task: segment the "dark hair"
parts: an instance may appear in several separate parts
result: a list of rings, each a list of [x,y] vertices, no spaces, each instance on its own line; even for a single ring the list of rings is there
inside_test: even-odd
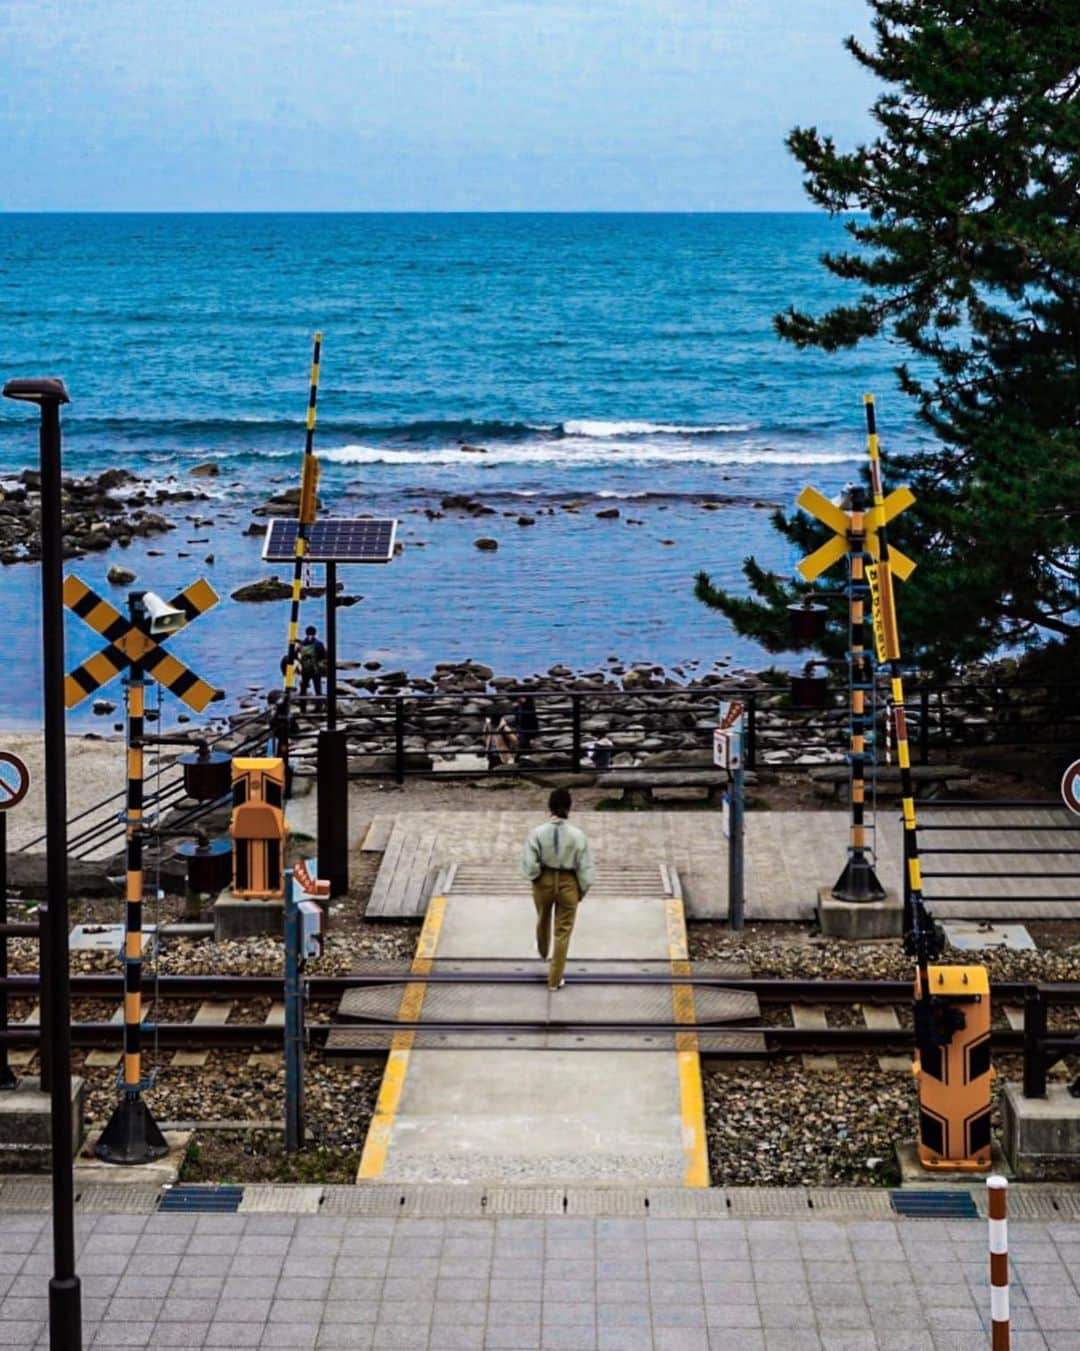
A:
[[[551,813],[564,819],[568,817],[572,804],[571,792],[566,787],[557,787],[549,794],[549,809]]]
[[[305,631],[305,634],[313,634],[317,633],[317,628],[313,625],[308,625]]]

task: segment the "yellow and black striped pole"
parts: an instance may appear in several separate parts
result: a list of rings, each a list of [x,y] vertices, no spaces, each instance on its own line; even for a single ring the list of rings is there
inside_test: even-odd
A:
[[[848,513],[847,545],[848,549],[849,637],[848,653],[850,742],[849,765],[850,826],[848,860],[832,891],[833,897],[846,902],[882,901],[886,893],[876,875],[868,854],[865,818],[867,746],[867,694],[873,686],[873,666],[866,648],[866,617],[867,579],[865,574],[867,550],[867,520],[865,490],[855,484],[848,489],[844,503]]]
[[[879,554],[877,563],[871,567],[871,587],[874,598],[874,633],[878,659],[888,667],[897,759],[900,775],[904,832],[904,933],[908,935],[930,922],[923,903],[915,805],[900,653],[899,636],[894,597],[874,399],[873,395],[864,395],[870,482],[876,520]]]
[[[142,907],[144,891],[143,856],[144,729],[145,683],[141,661],[131,662],[127,684],[126,899],[124,965],[124,1022],[122,1098],[100,1137],[95,1152],[99,1158],[112,1163],[133,1165],[152,1161],[168,1153],[168,1145],[142,1098],[143,1083],[141,1049],[142,1015],[142,966],[143,952]],[[141,592],[131,595],[132,621],[137,623],[141,613]]]
[[[295,685],[298,650],[298,635],[304,559],[307,551],[308,527],[314,522],[317,505],[318,462],[314,452],[314,437],[322,336],[318,331],[314,336],[314,344],[306,421],[306,431],[294,559],[294,569],[288,631],[288,659],[284,680],[286,703]]]

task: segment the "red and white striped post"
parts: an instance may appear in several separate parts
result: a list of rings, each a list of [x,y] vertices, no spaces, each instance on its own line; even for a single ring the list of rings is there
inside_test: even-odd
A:
[[[1009,1304],[1009,1289],[1007,1231],[1007,1203],[1008,1181],[1000,1175],[993,1175],[987,1178],[988,1199],[992,1351],[1009,1351],[1011,1342]]]

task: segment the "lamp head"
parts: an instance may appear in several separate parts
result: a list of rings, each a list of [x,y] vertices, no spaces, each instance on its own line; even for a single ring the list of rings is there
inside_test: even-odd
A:
[[[62,378],[56,377],[32,377],[30,378],[15,378],[7,381],[3,387],[3,397],[18,401],[34,403],[40,405],[47,403],[65,404],[71,402]]]

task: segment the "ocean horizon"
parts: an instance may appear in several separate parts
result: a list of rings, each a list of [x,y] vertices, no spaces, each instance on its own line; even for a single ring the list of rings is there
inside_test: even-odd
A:
[[[152,483],[205,490],[211,499],[172,510],[178,531],[70,562],[69,569],[122,605],[125,593],[104,581],[111,561],[133,568],[138,584],[167,594],[206,574],[224,602],[175,640],[176,653],[236,701],[251,686],[275,683],[288,607],[232,603],[229,592],[274,571],[260,560],[261,539],[245,535],[254,505],[298,482],[313,331],[324,333],[317,430],[324,514],[396,516],[404,552],[386,568],[340,569],[347,590],[364,600],[339,614],[340,655],[427,676],[437,660],[480,659],[502,674],[527,676],[561,663],[581,670],[620,660],[764,666],[772,660],[692,597],[698,569],[738,587],[745,555],[788,574],[796,562],[768,519],[809,481],[833,496],[864,460],[862,393],[875,392],[886,459],[925,441],[890,369],[900,355],[882,340],[845,353],[798,352],[774,337],[772,315],[792,304],[818,311],[853,294],[819,264],[820,253],[845,246],[842,224],[819,213],[58,213],[0,214],[0,369],[3,375],[61,374],[73,401],[64,411],[64,471],[81,476],[123,466]],[[8,726],[34,726],[40,717],[37,566],[17,563],[0,569],[16,662],[3,717]],[[0,400],[0,482],[37,463],[36,423],[28,410]],[[74,618],[67,627],[69,666],[93,650],[94,636]],[[491,513],[476,518],[441,506],[444,497],[469,497]],[[191,468],[212,461],[218,477],[192,479]],[[310,601],[304,616],[322,627],[322,602]],[[479,535],[497,539],[494,553],[473,547]],[[71,725],[101,725],[84,712]]]

